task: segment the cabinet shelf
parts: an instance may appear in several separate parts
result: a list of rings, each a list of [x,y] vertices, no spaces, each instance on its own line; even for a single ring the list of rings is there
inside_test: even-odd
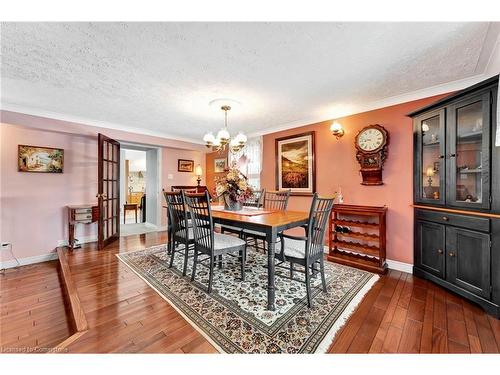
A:
[[[380,226],[376,223],[373,223],[357,221],[349,220],[335,220],[334,223],[340,225],[351,226],[363,228],[377,228]]]
[[[371,241],[379,241],[380,239],[379,235],[373,234],[352,231],[347,233],[341,232],[336,232],[338,236],[365,239]]]
[[[370,255],[377,257],[379,256],[379,247],[375,246],[366,245],[364,244],[346,241],[338,240],[334,241],[333,240],[333,245],[339,248],[343,248],[351,250],[358,251],[365,254]]]

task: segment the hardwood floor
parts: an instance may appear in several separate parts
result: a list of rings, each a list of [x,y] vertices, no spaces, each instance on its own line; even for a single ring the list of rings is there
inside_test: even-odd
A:
[[[117,260],[115,253],[135,250],[166,242],[165,232],[124,237],[103,251],[97,251],[94,245],[87,245],[66,255],[89,327],[87,332],[66,347],[69,352],[81,352],[212,353],[217,351],[170,306],[129,269]],[[480,308],[433,284],[405,273],[391,271],[375,284],[336,338],[330,349],[331,353],[498,353],[500,348],[500,321],[484,313]],[[1,308],[0,345],[3,351],[13,347],[53,347],[71,334],[55,261],[46,263],[9,270],[0,276],[0,300]]]

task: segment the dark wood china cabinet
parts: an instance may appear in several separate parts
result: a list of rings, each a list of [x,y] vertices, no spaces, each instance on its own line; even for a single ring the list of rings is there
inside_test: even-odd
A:
[[[414,190],[415,236],[414,273],[418,276],[428,279],[461,295],[480,305],[487,311],[500,318],[500,146],[495,146],[495,137],[497,130],[497,109],[498,75],[408,114],[414,121]]]

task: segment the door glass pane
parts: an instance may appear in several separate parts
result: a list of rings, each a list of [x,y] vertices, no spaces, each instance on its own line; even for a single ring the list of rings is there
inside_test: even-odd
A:
[[[462,202],[469,202],[482,203],[482,157],[483,125],[482,102],[480,101],[457,109],[457,114],[456,132],[457,136],[456,143],[456,200]]]
[[[426,199],[439,200],[441,195],[440,178],[440,174],[444,172],[440,167],[440,152],[442,139],[440,139],[440,116],[438,115],[421,121],[422,143],[421,147],[422,151],[422,163],[421,168],[422,176],[420,177],[422,182],[421,187],[421,196]]]

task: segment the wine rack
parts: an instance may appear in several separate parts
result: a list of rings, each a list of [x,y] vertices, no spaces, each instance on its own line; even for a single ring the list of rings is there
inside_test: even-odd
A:
[[[330,219],[329,230],[329,251],[328,260],[338,263],[359,268],[376,273],[383,274],[387,272],[386,255],[386,219],[387,207],[382,207],[351,205],[338,204],[340,205],[334,205]]]

